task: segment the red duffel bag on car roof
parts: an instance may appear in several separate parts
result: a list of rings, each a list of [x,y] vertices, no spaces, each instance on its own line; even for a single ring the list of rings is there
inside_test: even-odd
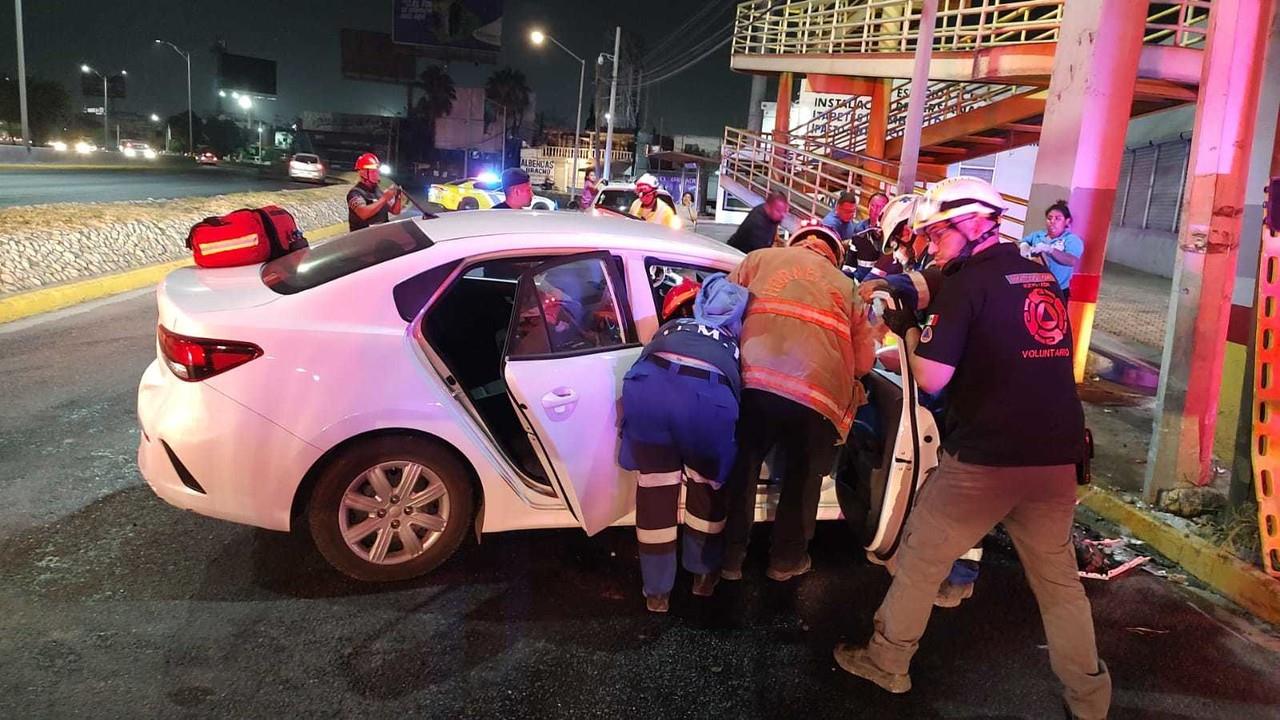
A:
[[[199,267],[227,267],[259,264],[308,245],[289,212],[277,206],[270,205],[256,209],[245,208],[220,216],[207,218],[194,225],[188,234],[187,247],[192,250],[195,262]]]

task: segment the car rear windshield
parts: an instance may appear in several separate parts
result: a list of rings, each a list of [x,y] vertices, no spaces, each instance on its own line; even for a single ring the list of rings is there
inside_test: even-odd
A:
[[[314,163],[318,162],[318,157],[314,155],[306,154],[298,154],[294,156],[294,160],[305,163]]]
[[[412,219],[368,227],[315,247],[298,250],[266,263],[261,272],[262,281],[273,291],[286,295],[298,293],[383,262],[390,260],[430,247],[433,243]]]

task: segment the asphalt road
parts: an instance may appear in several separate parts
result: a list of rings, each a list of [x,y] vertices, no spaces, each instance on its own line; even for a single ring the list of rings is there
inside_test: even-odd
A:
[[[298,183],[279,178],[260,178],[255,169],[205,166],[184,170],[162,169],[114,169],[100,170],[7,168],[0,172],[0,206],[20,206],[64,202],[91,202],[177,198],[259,190],[316,187],[312,184]]]
[[[1061,718],[1035,604],[1010,551],[992,548],[974,598],[956,610],[936,611],[913,670],[914,691],[892,697],[838,670],[830,657],[834,642],[864,639],[888,581],[883,571],[860,562],[840,524],[824,523],[812,546],[816,572],[784,585],[765,580],[759,541],[742,582],[724,585],[711,600],[693,599],[682,576],[668,617],[648,615],[641,600],[634,538],[621,528],[590,539],[575,531],[517,532],[467,540],[459,554],[429,578],[397,586],[360,586],[337,575],[299,538],[216,521],[173,509],[154,497],[136,474],[134,392],[143,368],[153,355],[154,307],[149,294],[134,295],[0,328],[0,717],[360,717],[807,718]],[[1280,642],[1210,597],[1137,571],[1114,582],[1088,584],[1102,650],[1116,679],[1114,718],[1275,718],[1280,704]]]

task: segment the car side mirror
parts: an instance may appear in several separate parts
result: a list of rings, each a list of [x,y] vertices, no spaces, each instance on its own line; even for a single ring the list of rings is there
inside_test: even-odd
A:
[[[1271,233],[1280,234],[1280,177],[1273,177],[1265,190],[1264,211],[1264,224]]]

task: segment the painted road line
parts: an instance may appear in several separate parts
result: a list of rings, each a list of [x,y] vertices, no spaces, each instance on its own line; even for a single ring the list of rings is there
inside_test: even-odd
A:
[[[16,294],[8,297],[0,298],[0,323],[5,323],[90,301],[154,285],[175,269],[192,265],[192,259],[183,259],[122,272],[58,285]],[[347,224],[343,222],[307,231],[307,238],[316,243],[347,232]]]

